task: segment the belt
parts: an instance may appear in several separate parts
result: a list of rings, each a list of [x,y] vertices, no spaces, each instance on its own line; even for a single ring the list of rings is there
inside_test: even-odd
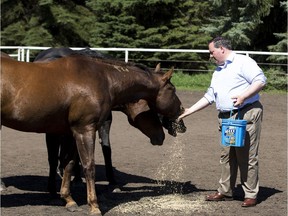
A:
[[[245,105],[239,109],[235,109],[231,111],[223,112],[220,113],[224,115],[229,114],[230,116],[230,113],[233,115],[237,113],[238,113],[238,111],[242,112],[240,111],[248,108],[253,105],[257,102],[259,101],[254,101],[256,102],[250,103]]]

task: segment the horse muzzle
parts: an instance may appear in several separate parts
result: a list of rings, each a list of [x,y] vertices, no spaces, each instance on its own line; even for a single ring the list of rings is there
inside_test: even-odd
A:
[[[172,120],[166,117],[163,117],[162,119],[162,123],[163,127],[167,129],[169,134],[175,137],[177,136],[177,133],[185,133],[187,128],[186,127],[183,120],[181,119],[180,121],[174,120]]]
[[[150,138],[150,142],[152,145],[156,145],[160,146],[163,145],[165,137],[165,135],[163,132],[163,136],[154,136]]]

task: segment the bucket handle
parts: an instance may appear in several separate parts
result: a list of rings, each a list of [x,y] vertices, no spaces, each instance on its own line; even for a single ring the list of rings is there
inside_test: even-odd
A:
[[[240,114],[240,109],[238,107],[238,111],[236,112],[238,112],[237,119],[240,120],[240,116],[239,118]],[[233,113],[233,108],[230,112],[230,119],[232,117]]]

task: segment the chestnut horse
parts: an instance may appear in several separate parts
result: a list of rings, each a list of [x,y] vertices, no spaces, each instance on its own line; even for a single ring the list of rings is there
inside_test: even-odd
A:
[[[117,106],[116,110],[121,111],[127,115],[129,123],[133,126],[137,128],[143,133],[149,137],[152,145],[162,145],[165,138],[162,126],[157,113],[153,112],[149,107],[147,102],[141,98],[139,101],[132,103],[128,103],[121,106]],[[63,168],[68,163],[65,151],[70,149],[71,142],[74,143],[73,137],[70,137],[66,135],[52,134],[46,134],[46,143],[48,154],[49,169],[48,190],[53,197],[57,197],[56,182],[56,177],[58,161],[59,148],[60,150],[60,167]],[[111,146],[109,136],[112,120],[112,113],[111,111],[109,117],[99,129],[98,134],[99,136],[105,163],[107,181],[108,180],[110,185],[117,185],[114,175],[111,154]],[[39,63],[48,62],[63,57],[74,54],[80,54],[95,58],[108,58],[112,59],[113,58],[100,52],[91,50],[88,48],[82,50],[76,51],[69,48],[61,47],[63,48],[50,48],[39,53],[34,60],[35,63]],[[74,167],[75,178],[73,179],[81,180],[80,173],[79,162],[76,161]],[[172,133],[171,122],[164,121],[164,127],[168,128],[170,134],[176,135],[176,131]],[[181,127],[176,127],[178,132],[184,132],[183,128],[185,128],[184,123]],[[158,66],[156,70],[160,69]]]
[[[139,101],[132,103],[128,103],[121,106],[117,106],[116,110],[121,111],[127,115],[128,121],[131,125],[139,129],[143,133],[150,138],[151,145],[162,145],[165,138],[162,126],[157,113],[153,112],[149,107],[147,102],[141,98]],[[49,169],[48,190],[53,197],[57,197],[56,182],[56,173],[58,164],[58,160],[59,148],[60,150],[60,167],[63,168],[68,162],[66,158],[65,150],[67,151],[72,142],[74,143],[73,137],[63,136],[65,135],[46,134],[46,142],[48,154],[48,159],[50,170]],[[112,111],[108,118],[100,128],[98,132],[104,158],[106,173],[106,177],[110,185],[116,186],[117,184],[114,175],[111,154],[112,154],[109,134],[112,121]],[[48,62],[63,57],[74,54],[80,54],[95,58],[99,58],[112,59],[112,57],[98,51],[94,51],[88,48],[81,50],[73,50],[69,48],[63,47],[61,48],[50,48],[39,53],[34,60],[35,63]],[[183,121],[177,122],[171,122],[165,117],[161,119],[164,127],[167,129],[169,134],[176,136],[177,132],[182,133],[186,131],[186,128]],[[79,162],[76,161],[74,168],[74,173],[76,181],[81,181]],[[159,66],[156,70],[160,70]],[[73,208],[68,210],[73,211]],[[174,128],[172,124],[176,125]]]
[[[101,215],[97,199],[95,187],[95,169],[94,156],[96,132],[107,118],[113,107],[140,99],[144,99],[148,102],[150,109],[171,119],[176,119],[183,110],[181,102],[177,96],[175,88],[170,81],[173,73],[173,68],[166,73],[152,72],[146,68],[122,62],[90,58],[85,56],[71,55],[46,63],[39,64],[20,62],[1,56],[1,73],[2,77],[1,96],[1,124],[14,129],[27,132],[63,134],[72,132],[75,139],[87,185],[87,200],[92,215]],[[71,161],[65,168],[60,193],[67,206],[77,205],[70,194],[70,185],[71,171],[75,162]]]

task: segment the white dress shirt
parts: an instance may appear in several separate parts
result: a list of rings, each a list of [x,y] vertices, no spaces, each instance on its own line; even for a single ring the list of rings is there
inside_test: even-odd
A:
[[[208,100],[210,104],[216,101],[216,109],[221,112],[226,112],[231,110],[240,108],[246,105],[254,102],[259,100],[259,93],[246,100],[241,106],[237,108],[233,106],[233,102],[231,97],[239,95],[247,90],[252,83],[256,81],[259,81],[265,84],[266,82],[266,77],[261,69],[253,59],[247,56],[238,54],[232,52],[228,57],[224,65],[219,65],[214,72],[212,78],[210,86],[204,96]]]

